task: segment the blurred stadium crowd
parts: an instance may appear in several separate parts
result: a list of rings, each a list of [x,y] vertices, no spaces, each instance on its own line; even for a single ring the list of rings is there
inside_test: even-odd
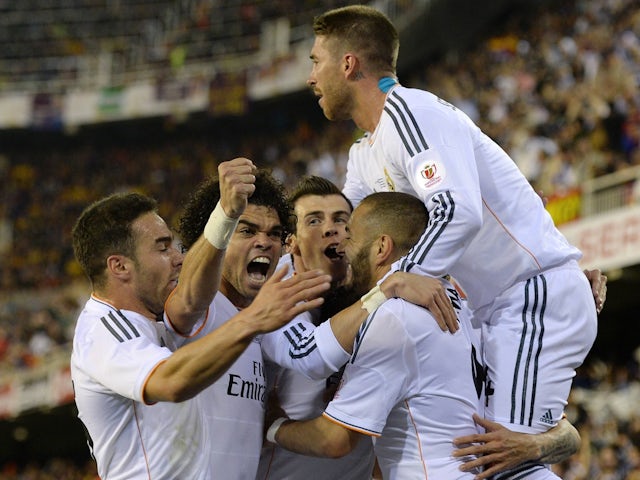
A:
[[[0,56],[0,89],[17,90],[46,87],[47,91],[56,93],[72,85],[89,86],[100,80],[100,75],[107,74],[115,82],[127,81],[151,71],[170,70],[187,62],[194,63],[213,58],[219,61],[251,57],[260,51],[263,23],[285,17],[295,36],[297,31],[308,31],[308,19],[328,8],[345,5],[345,0],[280,0],[274,1],[252,0],[122,0],[115,1],[95,0],[24,0],[17,2],[2,0],[0,4],[0,42],[3,46]],[[396,0],[393,8],[400,11],[410,8],[415,0]]]
[[[172,223],[191,187],[214,170],[217,162],[242,155],[253,159],[259,166],[270,166],[287,186],[306,173],[324,176],[342,185],[348,147],[358,134],[350,124],[322,122],[314,125],[311,113],[294,109],[278,114],[288,119],[275,131],[221,129],[217,133],[173,135],[131,142],[90,142],[54,149],[34,144],[0,147],[0,292],[0,371],[30,369],[44,362],[52,351],[68,348],[81,297],[59,287],[86,283],[74,260],[70,244],[70,229],[77,215],[89,202],[117,190],[136,189],[159,199],[162,214]],[[557,1],[533,15],[515,12],[504,26],[462,56],[447,55],[402,74],[400,80],[404,85],[427,88],[466,112],[510,153],[534,187],[551,198],[578,189],[584,180],[640,164],[640,10],[636,1],[614,0]],[[640,472],[640,354],[626,365],[613,365],[591,357],[577,377],[567,413],[582,435],[584,448],[569,461],[557,466],[563,479],[639,480]],[[91,465],[79,467],[58,458],[39,468],[8,464],[0,469],[0,479],[96,479]]]

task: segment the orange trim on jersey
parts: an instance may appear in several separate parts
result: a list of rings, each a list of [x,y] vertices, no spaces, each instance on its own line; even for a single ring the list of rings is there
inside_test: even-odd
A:
[[[426,480],[428,477],[425,460],[423,455],[422,446],[418,429],[415,422],[413,415],[412,415],[410,406],[408,400],[405,400],[404,402],[407,408],[408,413],[415,431],[418,442],[418,450],[420,454],[420,458],[422,462],[423,467]]]
[[[533,260],[538,266],[539,270],[542,268],[540,263],[537,259],[535,255],[514,237],[511,233],[500,220],[493,210],[489,207],[484,198],[483,197],[482,201],[485,206],[495,219],[502,227],[505,232],[511,237],[513,241],[517,244],[525,251],[530,255]]]
[[[94,290],[90,295],[92,298],[98,301],[111,307],[115,310],[120,310],[108,301],[99,297],[95,292]]]
[[[157,363],[154,367],[149,373],[146,377],[142,385],[141,390],[141,394],[142,402],[146,405],[153,405],[157,403],[158,402],[147,402],[145,398],[144,391],[145,393],[145,388],[151,376],[157,369],[157,368],[168,360],[168,358],[165,358]]]
[[[333,418],[323,412],[322,416],[329,421],[335,424],[343,427],[349,430],[369,436],[378,438],[382,435],[375,433],[369,431],[360,429],[352,425],[348,425]]]
[[[148,457],[142,436],[136,406],[136,402],[132,401],[133,408],[136,425],[138,432],[140,440],[141,447],[143,451],[145,463],[146,464],[148,479],[151,480],[151,474]]]
[[[208,307],[205,313],[204,319],[200,327],[194,332],[189,334],[183,333],[177,329],[169,316],[166,312],[166,305],[169,300],[175,292],[177,288],[170,293],[165,302],[164,316],[166,317],[173,331],[180,336],[184,338],[191,338],[197,335],[204,327],[207,322],[210,307]]]

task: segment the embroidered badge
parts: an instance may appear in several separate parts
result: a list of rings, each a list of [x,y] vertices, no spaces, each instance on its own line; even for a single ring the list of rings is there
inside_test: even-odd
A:
[[[443,182],[445,177],[445,169],[442,163],[436,161],[432,161],[423,165],[420,169],[418,175],[418,182],[426,189],[432,188]]]

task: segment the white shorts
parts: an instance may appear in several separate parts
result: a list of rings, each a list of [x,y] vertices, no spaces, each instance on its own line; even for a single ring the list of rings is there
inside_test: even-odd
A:
[[[563,415],[576,369],[581,365],[592,346],[597,332],[597,316],[594,299],[587,279],[576,263],[571,264],[546,271],[542,274],[519,283],[502,293],[493,303],[474,312],[475,320],[482,323],[483,354],[487,372],[485,417],[515,431],[530,433],[543,432],[556,425]]]
[[[491,477],[491,480],[560,480],[560,477],[553,473],[547,465],[537,464],[529,463],[531,464],[525,464],[509,471],[497,474]]]

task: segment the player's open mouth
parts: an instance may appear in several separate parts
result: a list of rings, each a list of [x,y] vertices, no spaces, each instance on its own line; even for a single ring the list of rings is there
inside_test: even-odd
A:
[[[338,244],[334,244],[327,247],[324,252],[325,256],[326,256],[333,261],[335,261],[340,260],[344,258],[344,253],[338,252],[337,249]]]
[[[265,256],[261,256],[254,259],[248,264],[247,269],[248,274],[251,279],[262,282],[266,281],[269,268],[272,260]]]

